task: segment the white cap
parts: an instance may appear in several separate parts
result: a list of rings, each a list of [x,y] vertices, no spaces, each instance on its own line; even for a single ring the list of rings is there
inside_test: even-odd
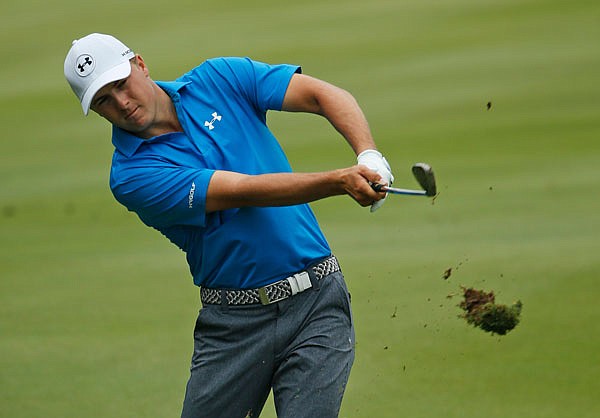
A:
[[[80,101],[85,115],[89,112],[90,104],[94,96],[101,88],[110,83],[128,77],[131,72],[131,66],[129,60],[135,56],[134,52],[117,39],[109,35],[93,33],[73,42],[64,62],[64,74],[72,89]]]

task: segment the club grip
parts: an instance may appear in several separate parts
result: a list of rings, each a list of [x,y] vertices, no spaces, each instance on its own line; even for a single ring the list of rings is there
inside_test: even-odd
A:
[[[385,186],[382,184],[376,183],[372,183],[371,186],[374,190],[378,192],[382,192],[384,190],[382,190]]]

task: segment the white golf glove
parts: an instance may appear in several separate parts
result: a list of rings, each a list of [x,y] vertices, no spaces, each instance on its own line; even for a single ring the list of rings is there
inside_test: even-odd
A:
[[[373,149],[369,149],[360,153],[357,158],[358,165],[364,165],[376,172],[382,177],[382,183],[386,183],[391,186],[394,180],[389,164],[379,151]],[[384,203],[387,196],[371,205],[370,211],[373,212],[380,208]]]

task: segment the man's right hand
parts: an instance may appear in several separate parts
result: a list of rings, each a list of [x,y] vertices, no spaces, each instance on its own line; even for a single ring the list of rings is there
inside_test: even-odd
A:
[[[362,206],[364,207],[373,205],[385,198],[386,194],[385,192],[376,192],[371,186],[371,184],[385,182],[385,181],[380,174],[365,165],[360,164],[355,166],[340,170],[342,177],[345,191],[349,195]]]

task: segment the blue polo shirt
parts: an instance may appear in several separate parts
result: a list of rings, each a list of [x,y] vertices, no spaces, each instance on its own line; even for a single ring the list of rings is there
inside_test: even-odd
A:
[[[145,224],[158,230],[185,252],[194,282],[198,286],[239,289],[259,287],[277,281],[303,269],[313,261],[330,255],[331,251],[312,211],[307,204],[281,207],[245,207],[209,213],[204,212],[207,188],[214,170],[227,170],[252,175],[291,171],[290,164],[276,139],[266,125],[267,110],[280,110],[287,87],[293,74],[301,71],[300,67],[285,65],[269,65],[244,58],[218,58],[209,60],[174,81],[156,83],[172,97],[183,132],[170,133],[144,140],[113,125],[113,143],[115,147],[110,176],[110,185],[115,198],[131,211],[135,212]]]

